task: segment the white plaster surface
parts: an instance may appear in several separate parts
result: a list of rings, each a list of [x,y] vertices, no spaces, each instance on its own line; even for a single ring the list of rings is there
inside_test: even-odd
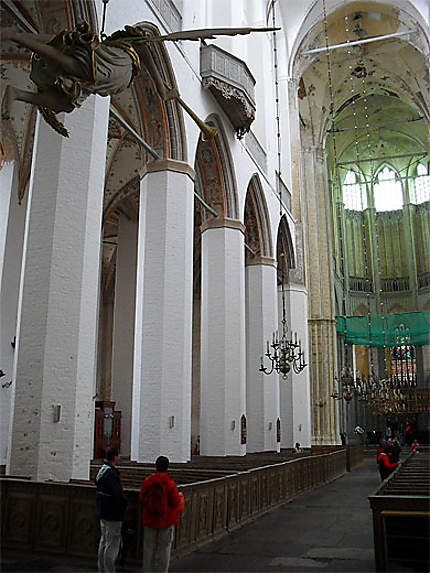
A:
[[[191,366],[192,320],[193,190],[193,182],[188,175],[173,171],[162,171],[146,174],[141,183],[137,275],[135,339],[131,458],[140,461],[154,461],[159,454],[167,455],[171,461],[186,462],[190,457],[191,423]]]
[[[116,401],[115,410],[121,410],[121,455],[130,456],[133,371],[134,336],[136,282],[138,224],[121,214],[119,223],[118,246],[116,268],[116,275],[113,334],[112,361],[112,400]]]
[[[26,205],[26,196],[21,206],[18,204],[17,189],[17,167],[15,162],[3,166],[0,172],[0,326],[0,367],[5,375],[0,381],[2,386],[0,392],[0,464],[5,464],[7,457],[11,403],[13,392],[13,385],[9,385],[13,377],[13,364],[14,350],[12,345],[16,332],[16,322],[24,229]]]
[[[36,129],[33,170],[31,177],[20,294],[17,343],[15,355],[15,384],[11,444],[8,454],[8,472],[43,479],[67,480],[71,478],[88,478],[93,412],[92,394],[94,390],[101,218],[109,100],[90,98],[80,110],[64,118],[65,124],[73,136],[67,140],[57,134],[39,118]],[[53,411],[56,405],[61,405],[60,422],[54,423]]]
[[[275,371],[269,376],[259,371],[260,363],[260,358],[266,351],[266,341],[272,339],[273,332],[277,329],[278,313],[276,295],[276,269],[274,265],[260,264],[253,264],[246,267],[246,339],[247,353],[246,404],[248,420],[248,431],[247,452],[272,451],[280,451],[280,445],[277,441],[276,422],[280,415],[279,400],[279,376]],[[270,370],[270,366],[267,358],[263,358],[265,366]]]
[[[245,298],[244,236],[241,230],[224,227],[206,229],[202,234],[202,273],[201,340],[201,414],[200,418],[201,455],[243,455],[246,451],[246,445],[240,443],[240,420],[246,409],[246,396]]]

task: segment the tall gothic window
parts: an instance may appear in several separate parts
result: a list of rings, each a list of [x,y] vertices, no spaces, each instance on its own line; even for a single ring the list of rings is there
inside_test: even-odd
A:
[[[365,187],[359,183],[359,179],[357,175],[354,171],[350,170],[346,174],[342,188],[343,201],[346,209],[361,211],[367,208],[367,200]]]
[[[428,170],[424,164],[419,163],[417,167],[417,176],[412,180],[411,191],[411,201],[416,204],[422,203],[430,200],[430,176]]]
[[[386,166],[378,173],[373,187],[375,207],[377,211],[389,211],[402,209],[403,205],[402,186],[395,171]]]

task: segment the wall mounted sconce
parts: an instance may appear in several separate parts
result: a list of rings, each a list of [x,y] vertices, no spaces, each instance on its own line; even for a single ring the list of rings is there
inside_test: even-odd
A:
[[[234,431],[236,426],[236,424],[235,420],[232,420],[231,425],[231,431]]]
[[[170,415],[168,421],[169,425],[169,429],[172,429],[174,427],[175,423],[175,419],[173,415],[171,417]]]
[[[273,422],[269,422],[268,426],[268,430],[271,431],[273,426],[272,423]]]

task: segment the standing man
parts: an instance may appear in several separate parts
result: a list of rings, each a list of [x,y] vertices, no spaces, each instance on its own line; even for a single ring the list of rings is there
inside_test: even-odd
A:
[[[121,484],[120,479],[119,471],[116,467],[119,460],[119,455],[117,450],[113,448],[108,448],[106,452],[106,458],[95,479],[97,489],[96,494],[96,513],[100,521],[101,535],[98,552],[98,569],[99,573],[115,573],[115,561],[119,552],[121,541],[121,528],[127,503]]]
[[[143,569],[145,573],[154,571],[167,572],[169,565],[175,525],[178,521],[178,513],[183,511],[183,497],[172,478],[167,473],[169,458],[160,455],[156,461],[156,472],[146,478],[143,483],[139,495],[139,500],[142,504],[142,521],[144,528]]]

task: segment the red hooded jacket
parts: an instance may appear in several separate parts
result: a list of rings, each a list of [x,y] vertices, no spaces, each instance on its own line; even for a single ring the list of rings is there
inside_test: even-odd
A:
[[[142,504],[142,522],[144,526],[150,527],[156,529],[160,529],[178,523],[178,514],[181,510],[182,502],[176,485],[172,478],[165,472],[156,472],[144,479],[139,495],[139,500]],[[168,506],[167,511],[161,515],[150,513],[145,506],[144,499],[145,492],[154,481],[158,481],[164,488],[167,496]]]

